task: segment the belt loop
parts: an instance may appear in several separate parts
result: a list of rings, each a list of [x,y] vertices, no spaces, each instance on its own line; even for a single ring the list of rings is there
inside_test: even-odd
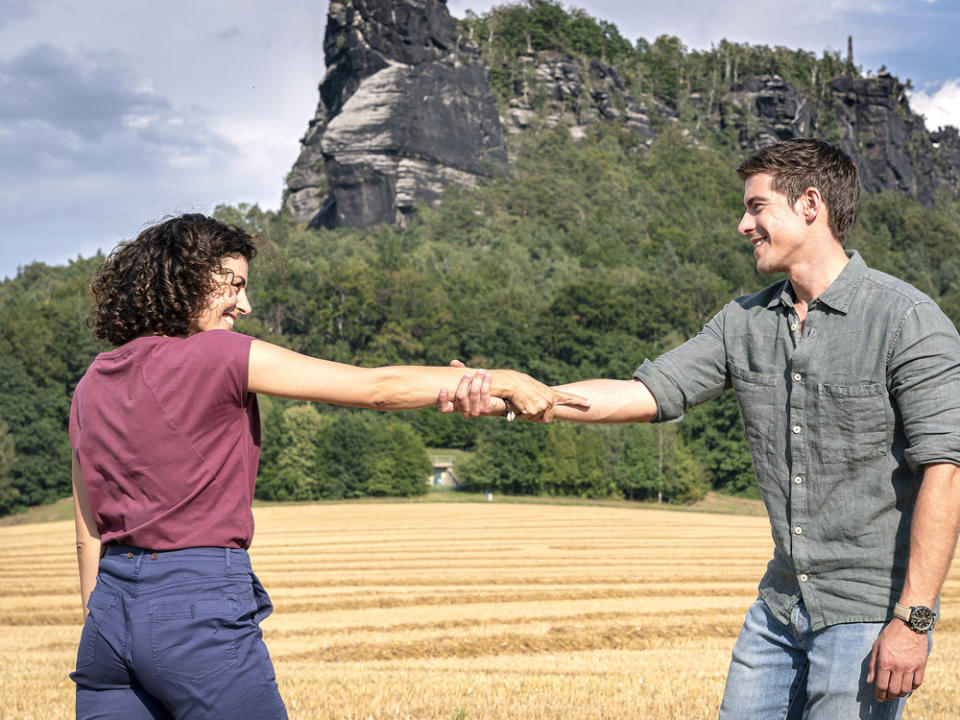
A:
[[[228,572],[230,570],[231,562],[231,553],[229,547],[224,547],[225,555],[225,567]]]
[[[140,573],[141,565],[145,554],[146,553],[142,551],[137,553],[135,565],[135,572]]]

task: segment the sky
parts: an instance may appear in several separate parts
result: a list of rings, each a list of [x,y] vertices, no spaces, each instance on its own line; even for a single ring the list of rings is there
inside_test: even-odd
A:
[[[265,209],[279,209],[286,174],[299,154],[299,141],[315,111],[324,68],[322,43],[328,0],[0,0],[0,278],[16,276],[18,268],[36,260],[56,265],[109,249],[165,216],[187,212],[211,212],[217,204],[256,204]],[[912,83],[911,108],[926,115],[928,128],[960,124],[960,6],[953,0],[824,0],[807,4],[777,0],[671,0],[581,0],[564,6],[581,8],[594,17],[613,22],[628,40],[675,34],[689,49],[708,49],[722,40],[846,53],[848,34],[854,37],[854,61],[868,72],[883,68]],[[485,0],[447,0],[452,16],[480,13],[502,3]]]

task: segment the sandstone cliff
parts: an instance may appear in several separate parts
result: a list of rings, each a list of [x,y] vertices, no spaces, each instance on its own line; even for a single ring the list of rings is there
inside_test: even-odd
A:
[[[320,86],[321,101],[302,143],[302,151],[287,180],[286,205],[297,221],[312,225],[366,227],[385,222],[403,222],[418,202],[434,203],[448,184],[470,185],[507,169],[507,155],[497,107],[476,47],[457,43],[456,25],[442,0],[331,0],[324,42],[327,73]]]

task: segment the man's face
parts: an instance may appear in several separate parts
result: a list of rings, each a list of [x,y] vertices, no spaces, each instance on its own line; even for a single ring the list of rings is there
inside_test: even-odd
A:
[[[785,195],[772,189],[773,175],[766,173],[750,176],[745,183],[744,198],[745,212],[738,227],[738,232],[748,237],[754,247],[754,254],[757,264],[757,271],[762,274],[788,271],[796,262],[804,260],[802,254],[807,227],[802,209],[803,197],[793,206],[789,205]]]

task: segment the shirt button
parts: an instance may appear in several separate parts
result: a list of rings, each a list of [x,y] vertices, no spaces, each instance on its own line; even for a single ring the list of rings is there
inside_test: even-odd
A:
[[[793,482],[796,484],[802,484],[803,480],[803,476],[798,475],[794,477]]]
[[[804,532],[801,526],[795,526],[794,531],[795,535],[800,535]]]
[[[799,373],[794,373],[792,377],[794,381],[798,382],[802,380],[802,375]]]
[[[791,429],[794,434],[799,434],[801,431],[801,426],[797,425],[794,425]]]
[[[801,582],[807,582],[809,578],[807,574],[800,574],[797,579]]]

